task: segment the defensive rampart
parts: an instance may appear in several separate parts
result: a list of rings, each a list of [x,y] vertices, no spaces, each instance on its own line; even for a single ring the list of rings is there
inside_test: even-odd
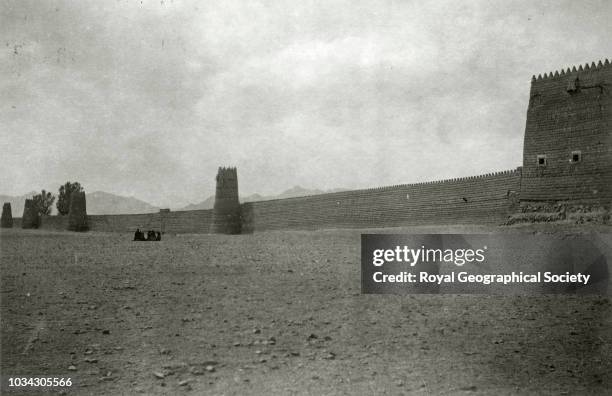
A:
[[[209,233],[211,229],[213,215],[212,210],[195,210],[193,211],[182,211],[144,214],[124,215],[92,215],[88,216],[90,229],[94,231],[109,232],[128,232],[132,233],[138,228],[145,231],[150,229],[157,230],[162,230],[166,233]]]
[[[329,228],[371,228],[426,224],[501,224],[513,210],[517,198],[516,194],[520,189],[520,169],[471,177],[415,184],[400,185],[369,189],[248,203],[242,204],[242,233],[267,230],[293,230]],[[213,210],[197,210],[125,215],[88,215],[88,224],[90,231],[132,233],[138,228],[142,230],[162,230],[166,233],[209,233],[213,231]],[[63,231],[67,229],[68,216],[42,216],[39,229]],[[15,219],[18,225],[21,219]]]
[[[138,227],[142,230],[153,230],[179,234],[184,233],[209,233],[211,230],[213,213],[212,210],[195,210],[193,211],[181,211],[162,213],[134,214],[124,215],[88,215],[88,220],[89,230],[103,232],[133,233]],[[67,231],[69,220],[68,216],[41,216],[40,221],[39,229],[55,231]],[[22,218],[14,218],[14,227],[21,227]]]
[[[371,189],[341,192],[303,197],[247,203],[242,204],[243,232],[267,230],[335,228],[371,228],[426,224],[500,224],[506,219],[516,203],[517,194],[520,189],[520,169],[472,177],[416,184],[400,185]]]

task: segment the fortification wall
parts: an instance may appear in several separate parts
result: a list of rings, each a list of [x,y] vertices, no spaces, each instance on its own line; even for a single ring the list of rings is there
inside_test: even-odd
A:
[[[612,201],[612,66],[607,59],[605,63],[593,64],[535,77],[532,80],[525,133],[521,201]],[[574,152],[580,152],[581,157],[579,161],[572,161]],[[538,155],[545,156],[546,164],[538,164]]]
[[[167,233],[209,233],[213,215],[212,210],[196,210],[194,211],[181,211],[162,213],[136,214],[128,215],[89,215],[88,218],[90,230],[94,231],[109,232],[126,232],[133,233],[138,227],[142,230],[160,230],[163,223],[163,231]]]
[[[213,219],[213,210],[195,210],[193,211],[182,211],[163,213],[133,214],[125,215],[88,215],[89,230],[103,232],[133,233],[138,228],[145,231],[150,229],[158,231],[162,225],[162,217],[163,219],[163,231],[169,233],[210,233]],[[41,216],[39,229],[57,231],[67,231],[69,220],[68,216]],[[22,218],[14,218],[14,227],[21,227]]]
[[[138,227],[142,230],[156,229],[160,229],[160,222],[159,213],[149,213],[145,214],[108,215],[88,215],[88,222],[90,230],[104,232],[126,232],[133,233]]]
[[[243,232],[250,232],[266,230],[334,228],[364,228],[427,224],[501,224],[513,210],[516,203],[516,194],[520,189],[520,169],[465,178],[415,184],[390,186],[372,189],[350,191],[304,197],[246,203],[242,205]]]
[[[208,210],[180,211],[170,212],[165,214],[164,225],[164,231],[170,233],[210,233],[213,221],[213,209]]]
[[[464,178],[414,184],[390,186],[372,189],[350,191],[294,198],[255,202],[242,204],[242,224],[243,232],[270,230],[289,230],[331,228],[366,228],[429,224],[499,224],[505,221],[516,205],[516,194],[520,189],[520,169]],[[90,231],[132,233],[138,228],[159,230],[162,225],[165,233],[209,233],[213,231],[213,209],[124,215],[88,215],[88,222]],[[40,229],[66,231],[68,224],[68,216],[42,216]],[[20,227],[21,218],[15,218],[15,226]]]
[[[159,229],[159,214],[155,213],[151,214],[119,215],[88,215],[89,230],[105,232],[134,232],[136,228],[147,229]],[[41,216],[40,221],[39,229],[55,231],[68,231],[69,219],[68,215],[62,216],[53,215],[55,216]],[[22,218],[14,218],[14,226],[21,226]]]
[[[41,216],[39,229],[58,231],[66,231],[68,228],[68,223],[69,221],[68,216]]]

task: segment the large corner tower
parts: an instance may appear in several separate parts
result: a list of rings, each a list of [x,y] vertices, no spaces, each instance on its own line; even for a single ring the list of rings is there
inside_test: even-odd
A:
[[[226,234],[240,234],[241,230],[241,225],[240,206],[238,192],[238,188],[237,171],[235,167],[231,168],[219,167],[216,179],[216,189],[213,213],[213,233]]]
[[[612,202],[612,64],[607,60],[555,72],[532,78],[525,134],[521,188],[521,201],[576,201],[606,203]]]

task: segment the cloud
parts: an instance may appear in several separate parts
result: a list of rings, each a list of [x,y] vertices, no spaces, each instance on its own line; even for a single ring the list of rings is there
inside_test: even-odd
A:
[[[606,1],[574,2],[419,2],[367,1],[247,2],[129,1],[112,2],[7,1],[0,10],[0,32],[4,40],[0,56],[0,71],[11,78],[0,80],[0,149],[7,154],[0,158],[2,192],[16,194],[40,188],[53,189],[64,181],[78,179],[89,191],[100,190],[135,196],[163,206],[178,197],[199,202],[214,191],[214,174],[219,165],[238,165],[242,192],[273,194],[297,184],[318,188],[356,188],[460,176],[520,166],[530,75],[603,58],[612,53],[609,22],[612,6]]]

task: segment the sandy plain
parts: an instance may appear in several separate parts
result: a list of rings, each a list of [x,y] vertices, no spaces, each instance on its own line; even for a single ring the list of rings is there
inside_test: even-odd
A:
[[[331,230],[308,232],[268,232],[237,236],[205,235],[165,235],[160,243],[133,243],[129,234],[51,232],[23,230],[2,230],[0,236],[1,268],[1,369],[4,384],[8,376],[37,376],[72,377],[73,387],[29,390],[11,389],[9,394],[206,394],[233,395],[256,394],[345,394],[504,395],[527,394],[608,394],[612,393],[612,304],[609,297],[575,295],[526,297],[467,295],[364,295],[360,293],[360,230]],[[490,228],[457,226],[378,230],[368,232],[489,232]],[[548,232],[546,227],[514,228],[516,232]],[[581,232],[571,228],[563,232]]]

